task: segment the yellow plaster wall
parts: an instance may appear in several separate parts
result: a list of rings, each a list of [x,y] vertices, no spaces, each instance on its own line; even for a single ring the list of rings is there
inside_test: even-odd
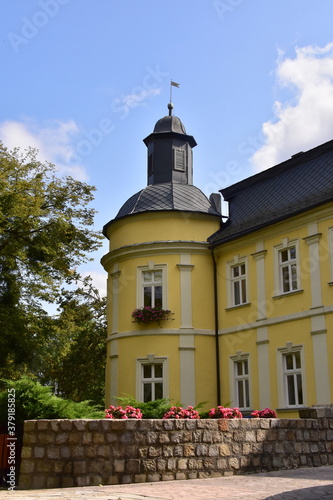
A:
[[[195,335],[195,345],[196,349],[195,353],[195,357],[196,399],[197,404],[201,403],[205,403],[200,411],[208,410],[217,405],[217,394],[216,371],[215,341],[215,337],[210,335],[203,336],[199,335]]]
[[[219,228],[219,218],[203,214],[199,214],[180,212],[148,212],[148,213],[132,215],[119,220],[112,223],[108,230],[110,241],[110,251],[129,245],[155,241],[206,241],[208,237]]]
[[[169,363],[168,371],[169,377],[169,389],[170,387],[169,397],[176,401],[180,401],[179,378],[179,349],[178,351],[179,341],[177,335],[168,335],[166,344],[166,338],[157,334],[159,333],[155,328],[154,335],[133,336],[126,338],[121,338],[118,343],[119,347],[119,360],[120,358],[118,377],[120,393],[121,392],[136,396],[136,362],[137,358],[146,358],[148,354],[153,354],[157,357],[168,357]]]

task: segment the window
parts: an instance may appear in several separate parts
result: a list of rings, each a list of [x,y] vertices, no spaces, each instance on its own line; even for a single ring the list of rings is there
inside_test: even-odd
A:
[[[301,354],[299,350],[295,352],[286,354],[283,355],[284,370],[285,388],[287,402],[287,406],[298,406],[303,405],[303,386],[302,381],[301,358]]]
[[[242,351],[237,351],[235,355],[229,358],[230,401],[232,402],[232,405],[244,410],[250,409],[250,361],[248,353],[242,353]]]
[[[249,297],[248,280],[248,266],[247,257],[240,257],[236,254],[233,259],[227,263],[226,276],[229,277],[227,291],[227,307],[232,307],[239,306],[244,304],[248,304]]]
[[[298,240],[289,241],[289,238],[283,238],[282,244],[275,246],[275,291],[276,295],[290,293],[297,291],[301,291],[300,286],[299,259],[300,257],[299,248],[299,244]]]
[[[231,267],[232,294],[233,301],[233,305],[238,305],[243,304],[247,302],[246,289],[246,267],[244,263]]]
[[[158,307],[162,308],[163,300],[163,275],[162,270],[148,270],[142,272],[143,299],[143,306]]]
[[[302,406],[306,406],[306,391],[304,349],[302,345],[296,345],[294,346],[292,342],[288,342],[286,346],[277,350],[277,359],[278,403],[280,408],[293,408]]]
[[[250,407],[249,384],[249,380],[248,359],[243,359],[241,360],[234,361],[234,369],[235,391],[235,399],[237,407],[245,409]]]
[[[142,381],[143,389],[142,387],[143,399],[144,402],[152,401],[163,398],[163,366],[162,362],[157,364],[142,364]]]
[[[136,398],[140,401],[147,402],[168,397],[167,368],[167,358],[163,357],[157,357],[153,354],[149,354],[146,358],[137,359],[137,383]]]
[[[279,251],[280,274],[281,292],[286,293],[298,289],[297,267],[296,254],[296,249],[295,245],[290,247]]]

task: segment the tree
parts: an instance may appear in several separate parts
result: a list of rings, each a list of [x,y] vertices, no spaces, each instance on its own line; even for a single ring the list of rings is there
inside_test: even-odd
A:
[[[17,149],[9,152],[0,141],[0,375],[9,378],[18,370],[24,371],[30,365],[45,339],[45,324],[50,320],[42,307],[43,301],[54,302],[60,299],[61,285],[75,283],[79,278],[78,266],[89,260],[87,254],[98,249],[102,236],[92,229],[95,210],[88,206],[93,199],[93,192],[95,188],[70,177],[58,177],[54,165],[37,161],[37,150],[30,149],[22,153]]]
[[[43,351],[43,355],[38,358],[39,366],[35,366],[35,371],[43,383],[53,385],[60,396],[77,402],[87,400],[104,408],[105,365],[106,351],[106,297],[100,297],[98,290],[92,286],[91,278],[85,278],[82,286],[73,291],[63,290],[63,299],[60,304],[60,315],[54,318],[46,326],[48,330],[48,342]]]

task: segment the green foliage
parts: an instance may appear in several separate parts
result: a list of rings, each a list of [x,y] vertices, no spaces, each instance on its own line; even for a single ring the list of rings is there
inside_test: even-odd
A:
[[[33,363],[43,352],[43,347],[48,338],[48,329],[50,321],[42,307],[43,301],[54,303],[61,298],[61,285],[74,283],[79,279],[78,266],[89,260],[87,254],[100,247],[101,235],[92,230],[95,211],[88,206],[93,199],[93,187],[69,177],[59,177],[53,165],[47,163],[43,164],[37,160],[37,151],[30,149],[21,154],[18,149],[10,152],[0,143],[0,333],[0,377],[15,378],[24,373],[34,373]]]
[[[117,400],[120,405],[124,407],[127,406],[132,406],[141,410],[143,419],[161,419],[164,415],[171,405],[171,400],[167,399],[159,399],[154,401],[146,402],[147,403],[137,401],[135,398],[129,395],[125,395],[124,397],[117,397]]]
[[[52,387],[43,386],[38,382],[27,377],[23,377],[15,381],[6,380],[2,382],[3,389],[0,393],[0,425],[5,426],[7,422],[8,389],[15,389],[15,418],[17,426],[22,426],[24,420],[37,419],[55,419],[100,418],[104,418],[104,412],[99,411],[88,401],[83,401],[78,403],[55,396],[52,391]]]

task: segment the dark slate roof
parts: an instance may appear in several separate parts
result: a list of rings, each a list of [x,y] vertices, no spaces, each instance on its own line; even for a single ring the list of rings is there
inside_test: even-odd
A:
[[[208,239],[213,245],[217,245],[288,218],[310,209],[333,200],[333,140],[306,152],[295,155],[290,159],[278,165],[220,191],[225,200],[229,202],[229,220],[222,225],[220,230]]]
[[[106,234],[107,227],[114,221],[127,216],[141,213],[161,211],[176,211],[193,212],[214,215],[220,217],[220,213],[214,208],[208,199],[200,189],[192,185],[185,185],[174,183],[162,183],[164,184],[149,185],[145,188],[135,194],[125,202],[114,219],[104,226],[103,233]]]
[[[155,125],[153,133],[176,132],[174,133],[186,134],[186,132],[185,128],[183,124],[179,118],[175,116],[165,116],[157,121]]]

